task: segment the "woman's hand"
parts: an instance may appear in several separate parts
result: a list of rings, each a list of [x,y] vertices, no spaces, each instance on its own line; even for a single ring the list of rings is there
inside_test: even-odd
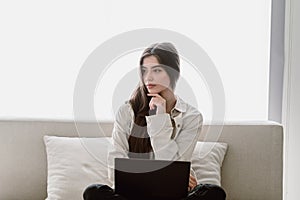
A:
[[[156,107],[157,109],[156,114],[166,113],[166,101],[163,97],[158,94],[150,94],[149,92],[148,96],[152,96],[152,97],[149,104],[150,110],[156,109],[154,108]]]
[[[191,175],[190,174],[189,180],[189,184],[188,191],[190,191],[195,187],[197,186],[197,182],[195,178],[196,177],[194,177]]]

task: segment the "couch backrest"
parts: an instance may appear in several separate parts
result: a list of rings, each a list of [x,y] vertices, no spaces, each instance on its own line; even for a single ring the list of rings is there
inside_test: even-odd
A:
[[[238,199],[247,200],[253,199],[276,200],[282,199],[283,156],[283,129],[281,125],[271,122],[254,122],[252,123],[234,123],[222,125],[204,125],[203,133],[199,140],[211,141],[217,139],[221,142],[225,142],[229,145],[227,153],[222,166],[222,185],[226,191],[229,199]],[[79,137],[89,137],[110,136],[112,129],[112,122],[95,123],[89,122],[80,122],[75,125],[73,121],[47,121],[21,120],[17,121],[5,120],[1,120],[0,123],[0,199],[11,200],[9,199],[36,200],[45,199],[47,187],[47,165],[45,147],[43,141],[43,135],[49,135]],[[220,136],[215,136],[216,130],[222,130]]]

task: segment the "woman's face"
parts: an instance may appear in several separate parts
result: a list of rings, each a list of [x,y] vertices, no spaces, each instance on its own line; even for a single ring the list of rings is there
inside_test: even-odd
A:
[[[142,69],[141,67],[143,78],[142,76],[145,85],[147,88],[148,92],[154,94],[158,94],[170,87],[170,78],[165,69],[161,66],[156,57],[151,55],[144,58],[143,60]]]

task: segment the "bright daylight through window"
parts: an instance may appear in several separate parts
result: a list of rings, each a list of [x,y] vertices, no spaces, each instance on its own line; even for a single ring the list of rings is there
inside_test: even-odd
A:
[[[54,2],[39,3],[39,1],[33,2],[40,8],[32,7],[30,3],[21,2],[18,8],[11,2],[6,2],[7,7],[14,7],[14,9],[8,9],[0,8],[0,18],[11,19],[2,23],[2,33],[0,51],[2,57],[0,61],[1,118],[30,118],[73,119],[73,92],[76,79],[82,65],[91,52],[97,48],[103,42],[118,34],[140,28],[155,28],[171,30],[184,35],[199,44],[212,60],[219,73],[223,83],[226,100],[226,120],[267,120],[268,110],[270,34],[271,6],[271,0],[263,1],[259,0],[243,1],[238,0],[184,1],[160,1],[158,7],[156,3],[146,5],[149,12],[145,12],[145,5],[141,2],[136,0],[134,8],[124,1],[118,2],[118,7],[114,1],[96,2],[92,5],[78,2],[74,3]],[[138,79],[128,81],[128,88],[118,91],[121,81],[126,81],[125,73],[135,73],[141,52],[133,50],[113,61],[98,83],[94,98],[95,114],[98,120],[113,120],[115,111],[122,101],[128,99],[137,83]],[[182,82],[188,83],[188,89],[179,85],[176,91],[183,98],[189,98],[188,90],[195,96],[188,101],[195,105],[203,114],[205,121],[211,121],[214,107],[211,102],[211,94],[204,77],[198,76],[189,60],[181,58],[181,68]],[[166,9],[171,3],[173,9]],[[117,100],[115,94],[122,94]],[[64,13],[68,9],[68,16]]]

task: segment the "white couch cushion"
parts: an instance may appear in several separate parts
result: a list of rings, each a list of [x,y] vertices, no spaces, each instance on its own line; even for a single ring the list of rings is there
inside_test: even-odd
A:
[[[198,184],[199,183],[206,183],[213,184],[221,186],[221,168],[227,149],[227,144],[225,143],[209,142],[197,142],[197,143],[192,156],[191,163],[192,167],[195,172]]]
[[[47,181],[47,200],[51,200],[70,199],[74,200],[78,199],[82,199],[82,194],[85,188],[90,184],[99,183],[111,185],[108,178],[107,159],[107,154],[112,146],[112,141],[110,137],[94,138],[59,137],[53,136],[44,136],[44,140],[47,154],[48,176]],[[199,142],[198,141],[192,157],[192,165],[197,177],[198,183],[210,183],[220,185],[220,170],[225,153],[226,153],[227,145],[223,143]]]
[[[47,200],[65,200],[69,199],[71,200],[82,199],[82,193],[87,186],[94,183],[99,183],[112,184],[108,181],[107,162],[107,153],[111,145],[109,138],[81,138],[65,137],[45,136],[44,141],[46,146],[48,170],[47,187]]]

